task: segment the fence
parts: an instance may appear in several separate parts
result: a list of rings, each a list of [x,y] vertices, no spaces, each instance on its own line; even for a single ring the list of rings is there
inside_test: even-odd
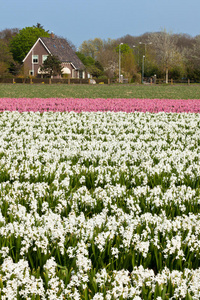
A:
[[[194,80],[186,79],[179,80],[175,80],[171,78],[168,81],[168,85],[179,84],[187,84],[189,85],[193,83],[200,83],[200,82]],[[164,79],[156,79],[151,77],[145,78],[144,76],[143,81],[143,83],[146,84],[157,84],[161,85],[162,84],[166,84],[166,80]]]
[[[16,84],[14,83],[33,84],[90,84],[89,79],[85,79],[71,78],[66,79],[60,78],[62,79],[54,78],[0,78],[0,83],[11,83]],[[112,82],[111,81],[110,79],[95,79],[95,82],[98,83],[108,84]]]
[[[16,84],[14,83],[33,84],[88,84],[90,83],[90,79],[86,79],[70,78],[66,79],[60,78],[62,79],[52,78],[0,78],[0,83],[7,83],[12,84],[10,83]],[[168,83],[169,85],[178,84],[185,84],[200,83],[196,81],[188,79],[181,80],[177,80],[169,79]],[[143,81],[144,84],[151,84],[149,85],[158,84],[166,84],[165,80],[163,79],[156,79],[156,83],[152,78],[144,78]],[[117,79],[95,79],[96,84],[106,84],[117,83]],[[123,84],[128,84],[130,80],[126,79],[123,82]]]

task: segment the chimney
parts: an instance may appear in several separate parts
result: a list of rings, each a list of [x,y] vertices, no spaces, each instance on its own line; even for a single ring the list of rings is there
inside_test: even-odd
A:
[[[51,38],[54,39],[55,37],[54,33],[52,31],[51,33]]]

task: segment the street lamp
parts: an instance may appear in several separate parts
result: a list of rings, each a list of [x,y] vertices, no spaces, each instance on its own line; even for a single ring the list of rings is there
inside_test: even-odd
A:
[[[147,43],[139,42],[140,45],[143,45],[141,44],[145,45],[145,54],[144,54],[146,57],[146,45],[151,45],[153,43],[151,42]]]
[[[145,45],[145,54],[143,56],[142,69],[142,82],[143,84],[144,70],[144,59],[146,56],[146,47],[147,45],[151,45],[153,43],[151,42],[147,43],[139,42],[140,45],[143,45],[141,44]]]
[[[121,77],[120,79],[121,75],[121,45],[123,45],[123,43],[120,43],[119,48],[119,84],[121,81]]]
[[[137,47],[137,63],[139,67],[139,47]],[[131,47],[136,48],[136,46],[134,45]]]
[[[144,72],[144,61],[145,55],[143,55],[142,68],[142,83],[143,85]]]

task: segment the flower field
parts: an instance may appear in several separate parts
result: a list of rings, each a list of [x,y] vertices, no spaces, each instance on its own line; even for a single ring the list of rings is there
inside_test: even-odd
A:
[[[200,110],[200,100],[177,101],[157,100],[117,99],[106,100],[66,99],[11,99],[0,99],[0,209],[0,299],[92,299],[96,300],[131,299],[157,299],[200,299]]]
[[[140,112],[148,112],[155,113],[164,111],[165,112],[173,112],[178,113],[187,112],[200,113],[200,99],[183,100],[177,99],[178,100],[166,99],[116,99],[118,98],[110,99],[106,99],[98,98],[94,99],[86,98],[79,99],[69,98],[25,98],[0,98],[0,113],[6,110],[11,111],[17,111],[21,112],[30,111],[36,112],[53,111],[61,112],[66,111],[70,112],[71,111],[77,112],[112,111],[116,112],[121,111],[129,113],[137,111]]]

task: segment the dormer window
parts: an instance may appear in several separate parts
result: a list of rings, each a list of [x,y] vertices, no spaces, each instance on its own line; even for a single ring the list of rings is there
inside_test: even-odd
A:
[[[32,55],[32,63],[37,64],[38,64],[39,59],[38,61],[38,55]]]

